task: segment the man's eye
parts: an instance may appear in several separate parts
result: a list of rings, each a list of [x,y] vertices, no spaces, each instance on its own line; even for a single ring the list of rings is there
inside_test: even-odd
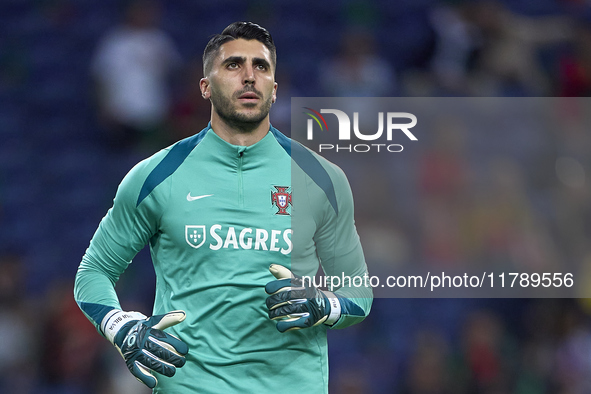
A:
[[[238,64],[234,62],[230,63],[226,66],[231,69],[239,67],[238,66]]]
[[[260,64],[255,67],[259,70],[263,70],[262,71],[266,70],[266,66],[261,64]]]

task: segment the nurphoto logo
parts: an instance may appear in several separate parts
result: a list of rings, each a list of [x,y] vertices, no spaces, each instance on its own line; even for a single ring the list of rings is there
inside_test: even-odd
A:
[[[352,128],[350,117],[343,111],[336,109],[321,109],[318,111],[308,107],[302,107],[310,112],[303,112],[311,117],[307,120],[307,140],[314,140],[314,128],[316,123],[321,132],[329,132],[326,120],[322,114],[332,114],[336,116],[338,123],[338,141],[351,141],[353,135],[358,139],[362,141],[376,141],[372,143],[350,144],[319,144],[318,150],[319,152],[331,150],[338,152],[356,152],[360,153],[373,152],[389,152],[394,153],[401,152],[403,148],[402,144],[392,143],[393,137],[402,133],[411,141],[417,141],[416,136],[409,130],[417,124],[417,119],[415,115],[405,112],[378,112],[378,131],[370,133],[360,131],[359,122],[359,112],[353,112],[353,123]],[[378,143],[383,140],[384,129],[385,127],[385,141],[388,143]]]

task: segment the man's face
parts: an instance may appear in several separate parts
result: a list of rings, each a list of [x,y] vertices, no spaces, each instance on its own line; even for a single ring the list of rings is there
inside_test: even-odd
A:
[[[236,39],[223,44],[214,56],[211,69],[207,76],[201,80],[201,89],[204,98],[211,100],[214,111],[227,123],[237,126],[251,124],[258,124],[267,117],[271,106],[275,100],[277,85],[274,80],[274,71],[271,59],[271,53],[260,41],[252,40]]]

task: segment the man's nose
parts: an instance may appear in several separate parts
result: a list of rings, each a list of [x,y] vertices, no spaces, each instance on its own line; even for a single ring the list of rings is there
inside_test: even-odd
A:
[[[254,67],[250,66],[246,66],[244,69],[244,77],[243,83],[246,84],[254,84],[255,80],[254,73]]]

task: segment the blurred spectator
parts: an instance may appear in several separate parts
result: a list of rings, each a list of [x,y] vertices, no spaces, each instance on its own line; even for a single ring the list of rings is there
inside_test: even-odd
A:
[[[151,150],[162,147],[166,138],[163,132],[169,113],[169,93],[167,85],[171,72],[180,67],[181,59],[170,37],[158,27],[161,6],[154,0],[133,0],[127,6],[123,23],[106,34],[98,46],[90,69],[97,83],[100,117],[107,131],[107,143],[114,148],[128,148],[141,144],[149,146]]]
[[[570,52],[563,55],[559,61],[559,71],[557,92],[559,96],[568,97],[588,97],[591,93],[591,26],[589,22],[581,22],[577,25],[572,46]]]
[[[402,392],[406,394],[451,394],[449,381],[450,373],[448,363],[448,347],[438,331],[424,331],[418,333],[415,339],[415,347],[409,361],[409,370],[406,375],[407,381]]]
[[[374,37],[369,32],[353,30],[343,35],[340,50],[334,57],[321,65],[319,77],[324,96],[349,97],[364,97],[389,96],[394,95],[396,86],[393,67],[376,52]]]
[[[587,393],[591,392],[591,332],[588,319],[576,304],[571,302],[565,305],[560,314],[561,330],[556,352],[555,381],[558,393],[579,394]]]
[[[466,194],[470,167],[467,162],[466,141],[467,128],[463,121],[460,117],[444,116],[433,121],[433,139],[427,148],[423,150],[419,165],[419,190],[425,198],[439,198],[448,202],[455,202]]]
[[[23,261],[19,253],[11,252],[0,256],[0,372],[0,393],[33,393],[37,371],[38,342],[35,322],[40,318],[24,291],[24,270]]]
[[[191,62],[188,66],[183,79],[182,90],[179,96],[175,101],[172,108],[173,139],[177,140],[188,137],[200,131],[209,122],[211,109],[209,101],[203,99],[199,83],[200,79],[203,77],[202,62],[200,58]]]
[[[290,138],[291,128],[291,113],[292,109],[291,102],[291,97],[304,97],[305,95],[301,90],[300,86],[293,82],[291,74],[286,69],[278,69],[275,78],[278,85],[277,92],[277,99],[271,109],[270,114],[273,126],[280,130],[286,130],[286,135]]]
[[[522,169],[513,159],[499,156],[490,161],[483,176],[487,184],[475,188],[477,192],[466,210],[466,225],[464,237],[469,255],[469,260],[492,267],[516,268],[536,272],[554,271],[563,262],[558,257],[553,240],[550,238],[545,220],[532,207],[526,191],[526,180]]]
[[[418,212],[421,225],[421,257],[428,264],[436,264],[444,266],[456,266],[460,263],[464,262],[459,221],[468,196],[469,175],[470,167],[467,159],[465,135],[466,127],[460,119],[451,117],[437,119],[434,123],[433,139],[429,146],[423,151],[419,160],[418,186],[421,205]]]
[[[451,384],[454,393],[471,393],[494,394],[511,392],[512,380],[511,372],[515,369],[515,365],[517,350],[510,335],[506,331],[500,316],[491,311],[482,310],[473,312],[467,319],[461,336],[462,343],[458,359],[456,374]]]
[[[539,60],[539,56],[541,49],[568,39],[571,35],[569,20],[559,16],[539,17],[535,18],[513,13],[498,0],[487,0],[472,3],[467,13],[468,19],[479,29],[482,39],[482,44],[476,61],[473,80],[476,95],[495,96],[548,96],[552,94],[552,87],[548,76]]]
[[[430,13],[430,21],[436,36],[435,50],[431,62],[431,70],[437,86],[445,92],[453,93],[462,95],[467,94],[469,68],[476,52],[481,44],[481,38],[478,30],[465,16],[466,4],[462,2],[452,2],[435,7]]]
[[[361,368],[352,368],[344,371],[331,383],[331,387],[333,387],[335,393],[346,394],[363,394],[368,393],[371,386],[365,373]]]
[[[429,72],[423,73],[416,70],[405,70],[404,81],[409,94],[414,95],[509,96],[551,96],[554,91],[554,83],[548,70],[540,60],[541,51],[554,48],[572,37],[571,21],[566,17],[555,15],[540,17],[532,17],[518,14],[511,11],[500,0],[463,1],[465,0],[447,2],[432,8],[430,15],[430,23],[436,35],[435,51],[431,60]]]
[[[104,378],[105,374],[105,367],[101,361],[102,351],[108,343],[96,334],[96,330],[80,312],[78,307],[72,296],[73,290],[73,284],[56,282],[52,287],[45,301],[45,307],[46,313],[40,339],[42,343],[40,362],[42,380],[46,386],[60,392],[77,394],[96,393],[108,383]]]
[[[564,300],[550,299],[539,299],[537,300],[528,300],[529,304],[521,315],[517,323],[512,327],[514,331],[521,332],[519,336],[519,357],[517,369],[513,374],[515,379],[515,394],[543,393],[554,393],[551,376],[555,367],[554,356],[557,334],[557,324],[561,315],[560,311],[564,306]]]

